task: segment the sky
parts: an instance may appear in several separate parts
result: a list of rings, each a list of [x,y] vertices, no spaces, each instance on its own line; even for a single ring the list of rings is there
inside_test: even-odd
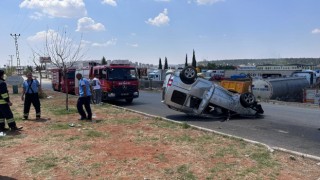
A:
[[[183,0],[0,0],[0,22],[1,26],[0,41],[0,67],[8,63],[10,55],[14,55],[12,64],[16,65],[16,48],[14,39],[10,34],[21,34],[18,38],[18,45],[21,65],[32,65],[32,50],[44,52],[46,33],[61,33],[66,32],[69,38],[76,44],[81,43],[85,55],[84,60],[100,60],[103,56],[107,59],[127,59],[134,62],[157,65],[160,57],[163,63],[166,56],[169,64],[184,64],[187,54],[189,64],[191,62],[194,49],[197,61],[208,60],[242,59],[277,58],[320,57],[320,0],[314,0]]]

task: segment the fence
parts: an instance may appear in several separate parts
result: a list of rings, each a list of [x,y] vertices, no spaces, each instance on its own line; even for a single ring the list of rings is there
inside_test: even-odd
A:
[[[140,89],[161,89],[163,84],[163,81],[148,79],[150,80],[146,80],[140,79],[139,82]]]

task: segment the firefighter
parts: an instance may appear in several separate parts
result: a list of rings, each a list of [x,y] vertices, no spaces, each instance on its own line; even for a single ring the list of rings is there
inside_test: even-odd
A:
[[[24,119],[26,120],[28,119],[31,103],[34,107],[36,112],[36,120],[40,120],[41,114],[41,106],[38,93],[41,91],[40,84],[38,80],[32,78],[32,73],[30,72],[28,73],[27,74],[27,81],[26,79],[23,83],[23,90],[21,98],[22,101],[24,101]]]
[[[17,127],[15,122],[14,119],[13,114],[10,108],[11,105],[12,107],[12,103],[10,101],[6,83],[4,79],[3,80],[4,75],[4,71],[2,70],[0,70],[0,131],[4,131],[9,130],[5,128],[5,120],[6,120],[11,131],[18,131],[22,129],[22,127]]]

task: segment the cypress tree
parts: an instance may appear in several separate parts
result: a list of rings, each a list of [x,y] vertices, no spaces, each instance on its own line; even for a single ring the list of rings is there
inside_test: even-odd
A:
[[[196,67],[196,62],[195,51],[193,49],[193,52],[192,65],[195,69]]]
[[[186,53],[185,63],[185,67],[189,66],[188,65],[188,61],[187,63],[188,60],[187,55]]]
[[[164,69],[167,70],[168,69],[168,65],[167,58],[165,56],[165,60]]]
[[[107,62],[104,56],[103,57],[101,61],[101,64],[104,65],[108,64],[107,63]]]
[[[162,65],[161,58],[159,58],[159,64],[158,69],[162,69]]]

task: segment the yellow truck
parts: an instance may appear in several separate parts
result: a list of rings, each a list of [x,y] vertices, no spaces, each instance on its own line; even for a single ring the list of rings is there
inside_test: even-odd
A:
[[[242,94],[247,92],[251,92],[252,80],[250,77],[244,76],[240,76],[236,78],[225,79],[220,82],[220,85],[226,89],[232,92],[234,92]]]

